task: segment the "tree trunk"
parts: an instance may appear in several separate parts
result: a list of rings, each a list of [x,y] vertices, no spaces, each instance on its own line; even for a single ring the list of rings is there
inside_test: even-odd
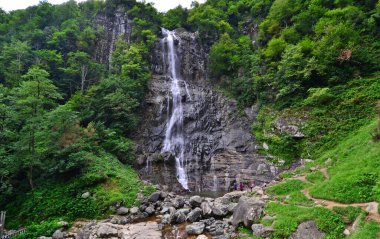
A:
[[[81,94],[85,93],[84,92],[84,89],[87,75],[88,71],[88,66],[84,65],[82,65],[81,68]]]

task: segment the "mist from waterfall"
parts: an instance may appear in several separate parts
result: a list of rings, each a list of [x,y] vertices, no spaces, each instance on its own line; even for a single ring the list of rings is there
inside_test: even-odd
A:
[[[176,175],[179,182],[185,189],[188,189],[188,182],[186,170],[186,163],[184,155],[185,146],[183,128],[183,109],[181,95],[180,79],[179,66],[180,68],[179,59],[175,47],[175,42],[180,40],[173,31],[170,31],[166,29],[161,29],[164,36],[162,40],[164,67],[165,69],[168,64],[166,75],[171,81],[170,86],[171,102],[168,96],[168,107],[169,119],[166,125],[166,129],[162,152],[169,152],[174,155],[176,162]]]

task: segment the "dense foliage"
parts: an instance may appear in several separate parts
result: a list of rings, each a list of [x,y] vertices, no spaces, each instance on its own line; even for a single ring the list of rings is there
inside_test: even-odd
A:
[[[267,149],[260,152],[279,165],[289,165],[297,158],[319,158],[321,162],[329,158],[342,164],[331,170],[332,177],[329,181],[320,173],[309,174],[308,179],[312,184],[311,195],[345,202],[379,200],[379,175],[372,171],[378,168],[376,142],[369,144],[369,130],[374,141],[379,139],[380,125],[371,123],[376,111],[375,106],[380,97],[380,1],[376,0],[207,0],[205,4],[194,2],[190,10],[180,6],[161,14],[150,4],[133,0],[89,0],[79,4],[71,0],[58,6],[42,1],[36,6],[7,13],[0,9],[0,206],[9,212],[9,226],[14,228],[29,222],[30,237],[35,237],[55,228],[58,219],[73,220],[79,217],[100,217],[108,212],[109,206],[120,201],[129,206],[135,203],[136,194],[147,190],[130,167],[134,159],[133,151],[134,143],[131,137],[138,127],[143,100],[150,74],[151,51],[159,34],[160,26],[170,29],[182,27],[199,33],[200,41],[209,55],[209,77],[224,93],[237,100],[241,109],[256,104],[260,106],[257,123],[252,128],[258,142],[267,143]],[[312,206],[311,202],[299,191],[309,185],[298,181],[290,181],[268,190],[290,205],[270,204],[266,210],[279,216],[275,224],[277,238],[288,237],[301,221],[315,219],[319,228],[332,238],[340,236],[344,226],[341,218],[329,210],[320,208],[302,208],[297,206]],[[104,43],[108,28],[96,23],[100,15],[111,19],[119,9],[125,9],[129,19],[133,20],[130,41],[126,42],[124,36],[114,40],[116,44],[109,63],[98,58],[98,45]],[[277,120],[281,118],[302,118],[305,138],[296,139],[284,132],[271,132]],[[376,233],[379,228],[367,223],[353,238]],[[356,136],[340,141],[365,125]],[[84,199],[80,196],[87,191],[96,196]],[[359,162],[355,161],[358,155],[369,153]],[[326,218],[333,222],[327,225]]]
[[[45,1],[24,10],[18,10],[7,13],[0,10],[0,116],[0,206],[8,211],[8,224],[11,229],[25,224],[45,222],[49,225],[53,219],[73,220],[80,217],[94,218],[108,212],[109,206],[117,202],[122,202],[127,206],[134,205],[137,193],[147,191],[131,167],[133,160],[133,142],[129,137],[136,129],[139,122],[139,112],[144,96],[147,82],[150,77],[149,57],[161,24],[161,17],[151,5],[130,0],[90,1],[78,4],[72,0],[60,5],[53,5]],[[129,44],[121,39],[126,37],[121,35],[117,42],[110,64],[100,61],[98,52],[99,44],[106,40],[106,25],[94,24],[99,15],[106,15],[111,18],[116,10],[121,8],[127,10],[128,17],[133,19],[133,29]],[[31,224],[28,237],[36,237],[42,231]],[[87,191],[97,196],[84,199],[80,196]]]

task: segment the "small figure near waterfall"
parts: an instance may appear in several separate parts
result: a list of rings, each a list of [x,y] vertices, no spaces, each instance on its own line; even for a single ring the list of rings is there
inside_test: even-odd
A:
[[[233,188],[234,191],[236,191],[238,187],[238,185],[236,181],[234,181]]]
[[[254,186],[254,182],[251,178],[249,185],[250,191],[252,192]]]
[[[240,191],[243,191],[244,190],[244,186],[242,181],[240,181]]]

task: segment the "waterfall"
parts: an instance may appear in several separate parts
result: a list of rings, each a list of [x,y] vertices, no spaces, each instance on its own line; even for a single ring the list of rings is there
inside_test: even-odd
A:
[[[171,82],[170,84],[171,102],[168,96],[168,107],[169,119],[166,125],[166,129],[164,142],[162,152],[170,152],[175,156],[176,166],[176,175],[179,182],[185,189],[188,189],[188,183],[186,171],[186,163],[184,157],[184,153],[185,147],[184,143],[183,122],[183,111],[181,95],[181,88],[179,84],[180,79],[179,72],[179,62],[175,47],[175,40],[180,40],[173,31],[162,29],[162,32],[165,37],[162,40],[163,51],[165,50],[166,54],[163,59],[164,69],[167,61],[168,65],[168,69],[165,73]]]

